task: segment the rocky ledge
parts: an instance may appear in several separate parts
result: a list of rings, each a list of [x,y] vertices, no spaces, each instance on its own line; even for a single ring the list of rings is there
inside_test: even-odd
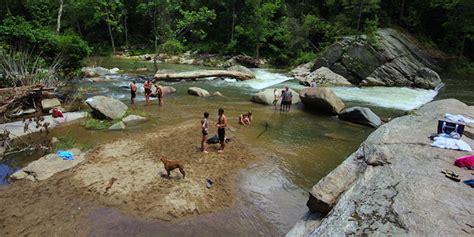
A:
[[[463,152],[432,147],[429,136],[436,131],[437,121],[443,117],[445,112],[474,117],[474,106],[468,106],[454,99],[448,99],[429,103],[419,109],[413,114],[398,118],[380,127],[367,138],[356,152],[351,155],[338,167],[314,186],[310,192],[310,197],[307,204],[311,212],[328,213],[323,220],[301,220],[286,236],[345,236],[350,235],[361,236],[365,235],[452,236],[474,235],[474,193],[471,187],[463,183],[450,180],[442,174],[441,170],[451,170],[458,174],[461,180],[473,179],[472,171],[458,168],[453,165],[455,158],[473,154],[473,152]],[[474,148],[472,133],[474,126],[466,126],[466,132],[462,139]]]
[[[421,43],[409,35],[394,29],[387,28],[377,31],[377,42],[370,43],[364,36],[357,40],[353,37],[347,37],[336,43],[330,46],[314,61],[307,64],[301,65],[289,73],[304,84],[315,79],[317,84],[341,84],[346,85],[348,81],[354,85],[359,86],[394,86],[413,87],[429,89],[435,88],[442,82],[439,76],[434,70],[440,70],[435,59],[439,57],[439,53],[434,50],[423,47]],[[326,67],[326,75],[330,72],[336,73],[348,80],[341,79],[328,81],[328,76],[322,76],[315,72],[322,67]]]

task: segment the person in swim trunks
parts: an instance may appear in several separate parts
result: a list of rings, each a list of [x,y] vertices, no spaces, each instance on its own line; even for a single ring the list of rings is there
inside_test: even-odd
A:
[[[224,151],[225,145],[225,129],[227,126],[227,118],[224,114],[224,110],[223,108],[219,108],[218,113],[218,121],[216,125],[218,128],[218,132],[219,140],[221,145],[219,149],[218,150],[219,153],[221,153]]]
[[[201,128],[202,136],[201,147],[201,151],[204,153],[208,153],[207,148],[207,140],[209,132],[208,129],[208,120],[209,114],[208,112],[204,112],[203,117],[201,121]]]
[[[274,92],[274,97],[273,104],[276,111],[277,109],[277,104],[280,97],[280,96],[277,89],[275,87]]]
[[[136,93],[137,89],[136,82],[134,79],[131,84],[130,82],[131,99],[131,104],[134,104],[134,100],[136,97]]]
[[[152,88],[152,85],[151,80],[147,80],[144,84],[144,88],[145,98],[147,105],[149,104],[149,100],[152,93],[151,86]]]

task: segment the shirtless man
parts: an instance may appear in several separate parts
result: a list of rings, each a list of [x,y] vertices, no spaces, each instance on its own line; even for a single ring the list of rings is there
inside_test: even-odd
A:
[[[227,118],[224,114],[224,110],[225,109],[219,108],[218,113],[218,121],[216,125],[218,128],[218,135],[221,146],[218,150],[219,153],[222,153],[225,147],[225,129],[227,126]]]
[[[239,120],[239,124],[246,126],[249,126],[252,120],[252,112],[250,111],[246,113],[240,115]]]
[[[134,104],[134,100],[136,97],[136,93],[137,89],[136,82],[134,79],[131,84],[130,82],[131,99],[131,104]]]
[[[161,86],[157,85],[156,86],[157,90],[156,88],[157,97],[159,101],[159,105],[162,106],[164,102],[163,99],[163,88]]]
[[[280,95],[279,95],[277,90],[275,87],[274,92],[274,97],[273,104],[276,111],[277,109],[277,104],[280,97]]]
[[[147,80],[144,84],[144,88],[145,98],[147,105],[149,104],[149,100],[152,92],[151,89],[152,85],[151,80]]]

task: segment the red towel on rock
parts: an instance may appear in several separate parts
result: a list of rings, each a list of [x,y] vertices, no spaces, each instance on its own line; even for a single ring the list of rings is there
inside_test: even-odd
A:
[[[466,157],[461,157],[456,159],[454,163],[456,166],[461,167],[474,167],[474,156],[464,156]]]

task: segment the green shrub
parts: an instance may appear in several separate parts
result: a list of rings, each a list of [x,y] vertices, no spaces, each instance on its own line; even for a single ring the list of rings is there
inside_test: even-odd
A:
[[[87,129],[94,130],[102,130],[107,129],[111,126],[118,121],[110,120],[101,120],[95,119],[91,117],[88,117],[85,121],[81,122],[81,126],[82,126]]]
[[[293,61],[292,65],[299,65],[305,63],[307,63],[316,59],[317,55],[315,53],[311,52],[303,52],[299,54],[297,58]]]
[[[171,39],[169,40],[168,40],[160,46],[160,52],[171,54],[179,54],[185,52],[186,49],[185,48],[181,42],[175,39]]]

